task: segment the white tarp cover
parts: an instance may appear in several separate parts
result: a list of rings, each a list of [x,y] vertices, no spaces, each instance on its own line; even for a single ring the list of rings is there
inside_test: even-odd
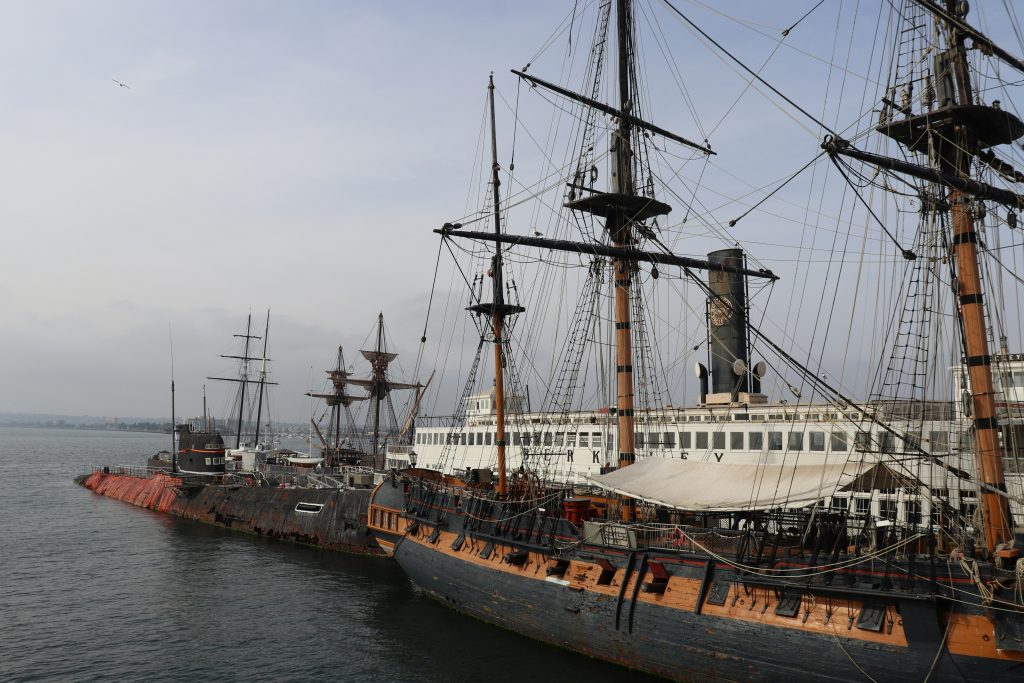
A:
[[[737,464],[651,457],[609,473],[587,478],[594,484],[618,494],[679,509],[697,511],[724,511],[800,507],[811,504],[832,493],[840,486],[852,481],[857,473],[848,463],[830,464]]]

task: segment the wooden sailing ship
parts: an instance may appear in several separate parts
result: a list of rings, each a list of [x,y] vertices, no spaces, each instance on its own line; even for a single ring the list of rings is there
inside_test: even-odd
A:
[[[329,417],[326,429],[322,430],[316,420],[310,420],[319,440],[314,446],[320,450],[326,466],[361,465],[381,469],[384,465],[389,439],[394,440],[400,432],[391,393],[396,390],[423,389],[421,385],[395,381],[389,375],[389,367],[399,354],[388,351],[383,314],[378,315],[374,330],[375,348],[359,352],[370,365],[369,377],[355,377],[345,364],[343,349],[339,346],[336,366],[327,372],[330,388],[329,392],[308,392],[308,396],[321,399],[325,402]],[[358,427],[351,410],[352,403],[368,401],[365,428]],[[354,394],[349,391],[351,386],[361,390],[366,394]]]
[[[409,469],[380,484],[371,497],[368,523],[380,544],[426,593],[466,614],[544,641],[629,667],[680,680],[1019,680],[1024,667],[1024,560],[1010,505],[1022,503],[1005,485],[1003,451],[1010,446],[993,383],[993,354],[979,252],[979,199],[1007,206],[1011,213],[1024,204],[1024,196],[972,176],[979,162],[1017,183],[1023,178],[991,151],[1024,136],[1024,124],[1007,109],[982,102],[972,88],[965,41],[1023,71],[1022,65],[966,22],[967,3],[915,1],[906,15],[929,24],[930,62],[917,78],[931,81],[918,109],[907,95],[889,94],[875,130],[907,148],[907,158],[899,159],[862,151],[836,134],[825,140],[824,151],[838,165],[851,158],[920,181],[921,214],[947,236],[945,265],[953,267],[967,419],[971,422],[972,467],[935,454],[873,412],[869,420],[903,446],[870,459],[758,461],[737,465],[704,458],[636,458],[638,352],[643,343],[634,296],[637,264],[707,274],[708,318],[714,344],[712,375],[726,405],[749,404],[764,371],[751,366],[744,340],[752,335],[796,366],[809,370],[750,323],[743,294],[751,280],[775,278],[773,273],[747,266],[740,252],[715,253],[706,261],[643,248],[643,238],[670,208],[634,179],[643,139],[652,133],[709,154],[710,148],[668,133],[639,115],[632,2],[603,3],[597,35],[604,39],[614,3],[619,103],[614,107],[574,92],[518,71],[531,84],[615,117],[611,147],[612,187],[602,193],[571,177],[567,209],[603,220],[605,240],[560,240],[504,234],[491,83],[493,232],[471,232],[456,224],[441,229],[445,238],[491,242],[489,297],[474,301],[469,310],[487,320],[483,335],[494,351],[493,426],[497,476],[492,484],[488,473]],[[573,252],[605,265],[613,278],[615,404],[608,414],[615,422],[616,468],[591,478],[589,489],[531,474],[525,457],[513,472],[507,471],[508,428],[509,322],[525,308],[507,302],[503,260],[505,244]],[[824,505],[831,493],[915,487],[926,470],[976,490],[982,505],[967,519],[941,513],[928,524],[903,524]],[[859,404],[808,370],[812,384],[842,410]],[[943,490],[927,487],[942,511]],[[905,248],[908,263],[918,255]]]

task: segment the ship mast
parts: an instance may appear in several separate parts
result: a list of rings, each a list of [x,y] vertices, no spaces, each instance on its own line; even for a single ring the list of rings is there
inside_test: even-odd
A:
[[[1005,491],[1005,484],[988,338],[977,244],[978,240],[970,198],[958,189],[950,187],[949,198],[951,213],[953,253],[958,270],[959,289],[957,293],[964,338],[965,363],[970,380],[976,450],[981,481],[994,489]],[[1013,538],[1007,499],[995,492],[984,489],[981,493],[986,545],[991,550]],[[972,86],[967,62],[964,35],[953,22],[946,22],[951,38],[952,64],[961,105],[971,105],[973,101]],[[939,162],[961,177],[970,175],[972,154],[976,151],[978,131],[964,125],[956,138],[960,148],[968,152],[945,155]],[[947,12],[957,14],[957,2],[946,0]],[[966,3],[959,3],[963,7],[966,14]]]
[[[633,263],[625,258],[613,258],[616,353],[617,361],[616,384],[616,409],[618,425],[618,467],[626,467],[635,461],[634,430],[634,390],[631,321],[631,296]],[[632,36],[630,0],[617,0],[617,28],[618,70],[620,110],[628,115],[632,110],[630,55]],[[623,197],[634,196],[631,141],[632,126],[628,117],[620,117],[618,129],[614,135],[612,152],[614,192]],[[609,213],[606,225],[614,247],[630,247],[633,243],[631,220],[621,208]]]
[[[259,394],[257,406],[256,426],[255,430],[253,447],[258,447],[259,441],[262,412],[263,400],[265,389],[267,354],[267,343],[269,332],[269,310],[268,308],[265,332],[263,339],[263,347],[262,362],[259,385]]]
[[[380,424],[380,405],[385,393],[383,366],[379,364],[384,351],[383,328],[383,312],[379,313],[375,361],[372,365],[373,369],[374,389],[373,393],[374,403],[373,438],[373,449],[372,453],[375,464],[378,452],[379,428]]]
[[[251,333],[251,311],[247,319],[247,330],[245,336],[245,343],[242,364],[242,373],[240,385],[239,411],[237,423],[236,438],[235,449],[240,448],[240,442],[242,430],[242,425],[245,400],[245,389],[248,382],[248,363],[249,345],[252,338]],[[237,337],[241,335],[233,335]]]
[[[497,493],[501,496],[507,495],[507,483],[504,378],[502,337],[504,322],[503,269],[501,243],[496,242],[492,268],[493,304],[491,319],[494,342],[496,437],[497,451],[498,484]],[[497,158],[496,125],[493,74],[489,76],[488,95],[491,128],[493,216],[495,235],[501,235],[499,166]]]
[[[988,45],[992,53],[1007,61],[1005,51],[993,49],[990,42],[964,23],[968,3],[945,0],[945,9],[928,0],[913,0],[943,23],[948,37],[948,50],[934,56],[934,73],[937,108],[932,109],[930,96],[924,112],[913,114],[908,103],[898,109],[891,101],[887,106],[903,113],[905,118],[884,118],[875,129],[913,151],[929,155],[930,167],[857,150],[847,141],[829,135],[822,146],[829,154],[847,156],[945,186],[951,219],[952,237],[952,261],[955,267],[957,309],[963,334],[964,363],[970,380],[970,394],[986,546],[991,551],[1013,539],[1005,482],[988,339],[978,247],[979,239],[974,220],[972,197],[1003,203],[1014,209],[1024,206],[1024,196],[970,178],[972,159],[987,160],[981,149],[1011,143],[1024,135],[1024,123],[1013,114],[996,106],[975,102],[966,54],[965,38],[970,34],[976,45]],[[1016,68],[1022,66],[1019,60],[1010,60]]]

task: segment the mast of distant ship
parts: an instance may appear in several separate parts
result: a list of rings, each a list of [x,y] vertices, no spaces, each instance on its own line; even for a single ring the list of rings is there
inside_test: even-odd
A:
[[[245,343],[242,364],[242,372],[239,405],[239,411],[237,423],[236,440],[235,448],[238,449],[240,445],[243,415],[245,403],[245,389],[248,382],[248,359],[249,347],[251,336],[251,311],[247,320],[247,330],[245,335]],[[237,337],[241,335],[233,335]]]
[[[269,332],[269,310],[268,308],[265,332],[263,339],[263,345],[262,364],[259,385],[259,393],[257,407],[256,425],[253,446],[257,448],[259,441],[263,400],[265,389],[267,354],[267,343]]]
[[[373,370],[374,419],[373,424],[373,449],[372,453],[375,463],[377,462],[380,419],[381,400],[386,396],[386,388],[384,370],[387,364],[384,355],[384,342],[383,315],[381,311],[378,318],[378,327],[375,360],[371,363]]]

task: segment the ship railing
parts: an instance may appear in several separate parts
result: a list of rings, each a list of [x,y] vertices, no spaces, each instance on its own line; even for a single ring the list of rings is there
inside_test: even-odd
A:
[[[167,473],[166,469],[129,465],[107,465],[105,466],[95,466],[91,467],[91,473],[97,473],[112,474],[122,476],[130,476],[140,478],[152,478],[156,473],[161,472]]]
[[[321,488],[342,489],[349,488],[346,484],[328,475],[312,473],[306,475],[306,481],[308,485],[317,488]]]
[[[635,549],[659,549],[702,554],[707,553],[734,557],[740,547],[747,532],[743,530],[719,529],[660,523],[637,523],[629,524],[585,522],[584,535],[587,542],[608,546]]]

